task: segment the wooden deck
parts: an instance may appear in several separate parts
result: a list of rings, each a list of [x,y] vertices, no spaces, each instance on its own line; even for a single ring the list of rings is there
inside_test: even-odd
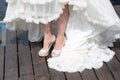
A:
[[[47,65],[46,59],[49,57],[43,58],[42,58],[38,56],[38,52],[42,46],[42,42],[36,43],[32,43],[28,41],[27,36],[27,32],[21,31],[13,32],[7,31],[7,43],[6,47],[0,47],[0,80],[120,80],[120,47],[115,47],[110,49],[113,49],[116,53],[116,54],[113,59],[109,62],[108,63],[104,63],[104,66],[101,68],[97,70],[94,69],[90,70],[85,70],[84,72],[80,73],[79,72],[73,73],[65,73],[59,72],[49,68]],[[119,9],[116,8],[117,12]],[[117,5],[116,7],[118,7]],[[119,12],[118,13],[119,15]]]

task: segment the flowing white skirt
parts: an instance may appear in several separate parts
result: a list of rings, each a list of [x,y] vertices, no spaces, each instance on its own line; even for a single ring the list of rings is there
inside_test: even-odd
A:
[[[70,13],[66,31],[66,35],[67,39],[66,43],[62,50],[61,55],[58,57],[53,57],[48,59],[48,66],[59,71],[68,72],[75,72],[79,71],[81,72],[85,69],[90,69],[94,68],[96,69],[100,68],[103,64],[103,62],[107,62],[111,60],[115,54],[115,52],[109,49],[108,46],[113,46],[112,42],[116,41],[115,40],[115,35],[119,33],[120,33],[120,20],[116,13],[115,12],[109,0],[100,0],[102,1],[96,0],[36,0],[18,0],[8,0],[8,7],[4,21],[8,22],[8,29],[13,30],[19,29],[28,30],[29,32],[29,39],[32,41],[36,41],[41,39],[43,35],[41,28],[39,27],[39,23],[41,23],[45,24],[52,21],[57,19],[63,11],[62,9],[63,9],[65,4],[69,4],[69,13]]]

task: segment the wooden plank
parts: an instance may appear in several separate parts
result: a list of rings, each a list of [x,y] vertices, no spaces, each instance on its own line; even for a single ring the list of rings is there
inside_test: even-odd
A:
[[[108,63],[107,64],[115,79],[116,80],[120,80],[120,64],[118,60],[117,60],[115,56],[112,61]],[[119,54],[118,52],[117,54]]]
[[[18,70],[17,57],[17,50],[16,37],[16,32],[13,32],[7,31],[7,42],[6,49],[5,53],[6,51],[5,56],[5,80],[18,80]]]
[[[50,80],[66,80],[66,77],[64,72],[60,72],[55,70],[48,67],[50,76]],[[50,58],[51,55],[50,53],[47,58],[47,59]],[[51,51],[53,50],[53,46],[50,51],[51,54]]]
[[[31,50],[33,58],[34,69],[35,75],[35,80],[44,80],[42,79],[47,80],[65,80],[65,76],[64,73],[59,72],[52,69],[49,69],[48,71],[47,61],[46,63],[46,58],[43,58],[38,56],[38,52],[42,47],[42,43],[31,43]],[[49,74],[48,72],[49,70]]]
[[[49,75],[47,66],[46,61],[46,59],[38,56],[38,52],[42,46],[42,44],[40,43],[31,43],[31,50],[33,61],[34,70],[35,76],[35,80],[49,80]]]
[[[120,41],[119,37],[116,41],[115,43],[114,41],[114,48],[119,48],[120,46]]]
[[[81,75],[83,79],[84,80],[98,80],[96,75],[95,74],[93,70],[86,70],[82,72]]]
[[[19,63],[20,72],[20,76],[19,80],[34,80],[33,69],[32,63],[30,50],[29,43],[27,38],[28,36],[27,37],[27,32],[23,31],[19,31],[17,32],[18,40],[18,49]]]
[[[65,73],[67,80],[82,80],[82,77],[81,79],[80,73],[76,72],[77,73]]]
[[[4,47],[0,46],[0,80],[4,80],[3,79],[4,74],[3,76],[4,73]]]
[[[59,72],[53,69],[49,69],[50,79],[51,80],[66,80],[65,76],[63,72]]]
[[[116,53],[117,58],[119,61],[120,63],[120,48],[113,48],[113,49]]]
[[[96,73],[98,78],[100,79],[98,80],[114,80],[114,78],[113,78],[111,73],[105,64],[104,63],[103,67],[97,70],[95,70]]]
[[[115,7],[114,5],[115,10],[119,17],[120,17],[120,5],[116,5]]]
[[[34,80],[34,79],[33,75],[25,75],[23,76],[22,76],[18,79],[21,80]]]

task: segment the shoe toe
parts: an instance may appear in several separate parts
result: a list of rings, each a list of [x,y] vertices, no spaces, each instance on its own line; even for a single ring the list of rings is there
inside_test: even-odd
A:
[[[47,56],[48,54],[48,50],[42,49],[41,49],[38,54],[40,55],[38,56]]]
[[[60,55],[61,51],[62,50],[53,50],[51,56],[54,57],[58,57]]]

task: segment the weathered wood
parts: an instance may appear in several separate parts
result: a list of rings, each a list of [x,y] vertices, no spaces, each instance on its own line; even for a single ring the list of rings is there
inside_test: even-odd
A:
[[[120,63],[120,48],[113,48],[113,49],[116,53],[117,58]]]
[[[35,78],[35,80],[92,80],[119,80],[120,78],[120,62],[118,60],[120,51],[119,48],[112,48],[115,50],[117,58],[116,60],[116,57],[108,63],[107,62],[107,66],[105,65],[101,68],[97,70],[95,70],[95,74],[94,75],[94,71],[90,70],[86,70],[80,74],[78,73],[65,73],[59,72],[55,70],[48,68],[47,63],[45,58],[42,58],[38,56],[38,52],[42,46],[42,44],[40,43],[30,43],[30,46],[26,36],[27,36],[27,32],[18,32],[18,50],[19,60],[17,63],[17,47],[16,36],[16,32],[12,32],[8,31],[7,39],[7,43],[5,56],[5,80],[18,80],[18,73],[20,73],[20,77],[19,80],[34,80],[34,76]],[[4,58],[3,59],[4,54],[3,53],[3,56],[0,56],[0,62],[4,62],[2,61]],[[0,47],[0,52],[4,53],[3,48]],[[31,51],[30,53],[30,48],[31,46]],[[18,71],[18,67],[20,68]],[[3,75],[1,75],[3,79]],[[2,65],[3,66],[1,63],[0,66]],[[3,68],[1,70],[1,67],[0,67],[1,71]],[[32,57],[31,55],[32,52]],[[33,61],[33,66],[32,64]],[[19,62],[19,67],[18,65]],[[18,72],[19,71],[21,72]]]
[[[21,80],[34,80],[34,79],[33,75],[25,75],[23,76],[22,76],[18,79]]]
[[[67,80],[82,80],[82,77],[81,79],[80,73],[76,72],[77,73],[65,73]]]
[[[108,63],[107,63],[109,68],[113,75],[115,79],[116,80],[120,80],[120,64],[118,60],[117,61],[116,57],[114,57],[113,60],[112,60]],[[118,53],[116,54],[120,54],[120,53]]]
[[[16,38],[16,32],[13,32],[7,31],[7,42],[6,49],[5,53],[6,51],[5,56],[5,80],[18,80],[18,70],[17,57],[17,51]]]
[[[27,37],[27,32],[23,31],[19,31],[17,32],[18,40],[18,50],[19,62],[20,74],[20,78],[18,79],[23,80],[34,80],[33,69],[32,63],[30,50],[29,43]]]
[[[114,78],[113,78],[111,73],[105,64],[100,68],[101,69],[95,70],[95,71],[97,75],[97,76],[99,79],[100,80],[114,80]]]
[[[120,5],[116,5],[115,7],[114,5],[115,10],[119,17],[120,17]]]
[[[3,80],[4,66],[4,47],[0,46],[0,80]]]
[[[35,80],[49,80],[49,75],[47,66],[46,61],[46,59],[38,56],[38,52],[41,48],[42,47],[42,43],[31,43],[31,50],[33,61],[34,70],[35,76]]]
[[[63,72],[59,72],[53,69],[49,69],[50,79],[51,80],[65,80],[65,76]]]
[[[66,80],[66,77],[64,72],[60,72],[55,70],[48,67],[49,70],[50,80]],[[48,58],[46,59],[50,58],[51,55],[50,53],[46,58]],[[51,54],[51,52],[53,50],[53,46],[50,51]]]
[[[84,80],[98,80],[96,75],[95,74],[93,70],[86,70],[82,72],[81,75],[83,79]]]

